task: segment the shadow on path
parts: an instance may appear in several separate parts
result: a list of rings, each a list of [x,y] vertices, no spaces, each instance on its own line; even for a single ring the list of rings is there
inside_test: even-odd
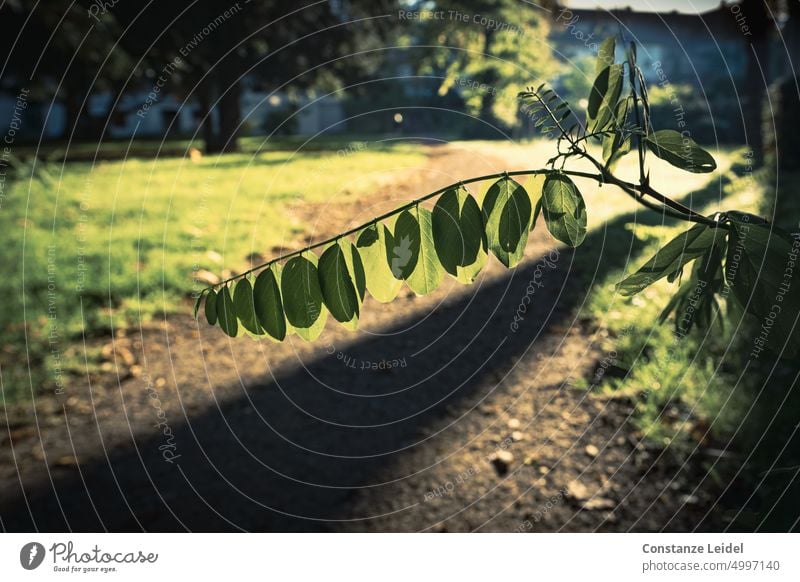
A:
[[[131,446],[109,453],[109,462],[99,460],[55,481],[61,509],[49,483],[27,491],[32,517],[19,491],[5,492],[0,513],[3,528],[9,531],[110,530],[203,530],[313,531],[330,529],[326,521],[346,516],[354,487],[377,486],[371,479],[404,448],[413,447],[423,429],[441,418],[450,405],[465,409],[504,385],[496,383],[527,351],[536,351],[536,337],[557,322],[570,323],[595,282],[610,270],[623,267],[629,257],[638,264],[642,245],[624,226],[630,222],[660,225],[662,217],[648,211],[622,216],[593,231],[578,251],[562,252],[556,268],[546,273],[546,288],[538,293],[517,333],[510,332],[510,324],[541,257],[536,257],[498,279],[471,286],[432,313],[400,321],[381,337],[365,335],[346,349],[354,360],[374,362],[404,358],[407,366],[368,374],[331,356],[307,362],[305,366],[240,389],[241,395],[174,428],[178,459],[172,464],[165,462],[158,448],[163,438],[137,439],[138,452]],[[693,195],[692,204],[699,207],[720,197],[724,177]]]

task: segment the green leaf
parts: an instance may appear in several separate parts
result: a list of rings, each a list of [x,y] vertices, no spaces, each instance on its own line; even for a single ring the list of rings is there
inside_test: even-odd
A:
[[[534,230],[537,221],[540,215],[542,206],[541,201],[543,193],[544,184],[546,179],[546,174],[536,174],[529,179],[527,183],[526,188],[531,200],[531,204],[534,209],[530,227],[530,231]]]
[[[714,171],[717,167],[713,156],[698,146],[689,136],[682,136],[679,132],[672,130],[659,130],[646,137],[645,142],[648,147],[656,156],[681,169],[694,173],[706,173]]]
[[[615,131],[604,135],[602,140],[603,156],[606,169],[612,169],[618,160],[631,150],[631,140],[630,136],[626,136],[622,130],[625,125],[627,118],[629,106],[629,102],[628,98],[623,98],[618,103],[615,109],[614,122],[613,126]]]
[[[344,250],[339,243],[335,242],[325,250],[319,260],[319,266],[318,270],[320,286],[325,304],[334,318],[341,323],[349,323],[358,320],[360,305],[360,298],[346,261]]]
[[[396,277],[405,279],[408,287],[418,295],[424,295],[433,291],[438,287],[444,277],[444,270],[437,257],[432,234],[432,216],[430,211],[416,206],[413,211],[405,210],[399,216],[396,223],[394,236],[395,246],[392,251],[393,258],[391,263],[392,271]]]
[[[603,130],[614,119],[615,109],[621,93],[623,81],[624,67],[620,64],[613,64],[602,70],[597,76],[590,93],[587,109],[587,125],[590,132],[595,132]]]
[[[413,273],[419,259],[420,234],[418,221],[409,210],[404,210],[397,218],[393,235],[393,244],[388,250],[387,256],[391,272],[396,279],[405,280]]]
[[[212,326],[216,324],[217,320],[217,312],[216,307],[217,293],[211,288],[206,296],[205,305],[205,315],[208,323]]]
[[[432,227],[434,244],[438,258],[446,271],[457,279],[464,268],[472,267],[479,260],[479,256],[486,244],[481,210],[473,196],[464,187],[456,187],[447,191],[439,198],[432,212]],[[476,276],[477,272],[470,270],[467,278]]]
[[[253,286],[253,299],[257,320],[270,339],[281,341],[287,336],[287,325],[280,293],[280,282],[281,274],[279,265],[273,264],[258,275]]]
[[[585,238],[587,230],[587,215],[584,201],[576,186],[568,176],[560,173],[547,174],[544,185],[542,199],[542,210],[549,231],[557,240],[572,247],[576,247],[582,243]]]
[[[719,305],[715,296],[723,290],[724,280],[722,268],[722,258],[724,251],[725,235],[721,230],[715,229],[717,235],[708,249],[695,261],[691,276],[675,293],[661,314],[659,319],[663,323],[671,312],[675,310],[675,332],[681,336],[688,334],[696,324],[706,330],[720,313]],[[722,318],[718,316],[716,320],[722,325]]]
[[[796,356],[800,350],[800,326],[796,321],[800,308],[800,270],[797,265],[800,252],[800,239],[794,239],[785,232],[755,216],[737,212],[728,212],[731,228],[726,263],[726,279],[734,297],[746,311],[757,317],[765,338],[763,343],[776,354],[784,350],[784,356]]]
[[[483,202],[483,216],[486,227],[487,247],[508,269],[517,265],[523,259],[532,217],[531,200],[524,188],[518,183],[507,177],[499,180],[492,185],[487,192]]]
[[[246,278],[242,278],[237,283],[234,289],[233,298],[233,303],[236,315],[244,328],[253,335],[262,335],[263,331],[258,322],[254,306],[253,289],[251,282]]]
[[[281,295],[287,320],[303,338],[301,331],[311,328],[320,320],[327,317],[327,311],[323,304],[323,296],[319,284],[316,255],[312,252],[307,252],[302,255],[291,259],[285,265],[281,278]]]
[[[615,50],[616,46],[614,37],[606,37],[601,43],[598,49],[598,54],[596,62],[596,75],[602,72],[605,68],[615,64]]]
[[[674,238],[663,247],[636,272],[620,282],[617,286],[618,291],[623,295],[628,296],[638,293],[656,281],[680,270],[689,262],[698,258],[710,249],[715,240],[724,235],[724,230],[710,228],[703,224],[698,224]]]
[[[224,285],[219,293],[216,306],[218,315],[218,320],[220,327],[225,333],[231,337],[237,337],[239,329],[236,312],[228,285]]]
[[[401,281],[393,276],[390,266],[391,262],[388,249],[394,248],[393,237],[388,228],[382,224],[374,224],[363,229],[358,237],[356,244],[361,256],[366,279],[366,287],[370,294],[379,302],[388,303],[396,297],[402,285]]]
[[[193,310],[193,318],[197,321],[199,308],[203,297],[203,293],[202,292],[197,294],[197,296],[194,303]]]
[[[366,294],[366,275],[363,262],[359,251],[356,246],[352,244],[349,240],[344,239],[340,239],[339,244],[342,248],[349,274],[355,286],[356,291],[358,295],[359,303],[363,301]]]

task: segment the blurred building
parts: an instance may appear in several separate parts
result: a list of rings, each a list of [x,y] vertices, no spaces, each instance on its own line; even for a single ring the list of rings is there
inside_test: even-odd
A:
[[[574,101],[585,96],[594,74],[594,60],[598,45],[607,35],[623,39],[618,45],[617,60],[624,58],[622,44],[636,43],[638,62],[649,85],[654,126],[688,131],[698,141],[709,143],[720,142],[742,142],[744,138],[741,85],[748,66],[748,36],[752,33],[738,3],[721,3],[716,9],[697,14],[676,12],[644,12],[629,8],[602,10],[558,8],[554,11],[550,37],[556,54],[565,62],[565,75],[584,75],[582,82],[562,82],[561,90],[569,92],[571,84],[574,94],[565,97]]]
[[[738,10],[738,4],[722,4],[714,10],[697,14],[674,12],[642,12],[630,8],[606,10],[595,10],[560,8],[555,12],[551,35],[557,51],[566,58],[573,59],[583,54],[596,53],[596,45],[605,36],[616,35],[628,41],[635,41],[639,47],[638,59],[648,81],[658,82],[654,65],[661,62],[671,82],[702,84],[710,78],[725,77],[738,77],[744,74],[747,56],[743,39],[746,35]]]

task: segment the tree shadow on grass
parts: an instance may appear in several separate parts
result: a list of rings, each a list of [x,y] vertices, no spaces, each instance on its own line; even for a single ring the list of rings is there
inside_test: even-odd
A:
[[[638,264],[643,245],[626,226],[631,221],[647,225],[674,224],[652,212],[623,215],[591,232],[579,250],[563,251],[515,334],[509,327],[541,259],[537,257],[500,278],[464,289],[464,293],[440,305],[434,312],[401,320],[378,337],[365,336],[346,348],[348,357],[357,362],[401,361],[405,364],[383,371],[365,371],[331,355],[243,388],[241,396],[203,413],[182,426],[174,426],[176,461],[166,463],[159,448],[164,438],[137,439],[136,446],[110,452],[107,459],[82,466],[81,471],[56,480],[57,499],[48,483],[27,492],[31,515],[19,491],[5,493],[0,512],[3,527],[9,531],[184,530],[316,531],[329,529],[332,519],[367,517],[350,515],[348,508],[357,487],[372,486],[379,470],[408,447],[436,445],[434,436],[417,446],[421,431],[441,418],[450,405],[465,409],[503,387],[496,382],[524,353],[536,350],[536,339],[555,323],[571,322],[596,282],[602,282],[606,272],[624,267],[629,258]],[[697,208],[720,198],[725,179],[721,176],[691,198]]]

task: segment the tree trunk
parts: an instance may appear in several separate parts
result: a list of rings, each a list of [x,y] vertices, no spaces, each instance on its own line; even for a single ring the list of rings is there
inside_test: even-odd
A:
[[[752,34],[745,37],[747,57],[747,64],[741,92],[747,143],[753,153],[753,162],[756,167],[762,165],[764,160],[764,142],[762,124],[762,113],[769,82],[770,69],[769,46],[772,23],[764,0],[742,0],[742,13],[746,18]]]
[[[488,88],[483,94],[481,102],[480,119],[494,127],[497,121],[493,109],[495,102],[495,96],[498,80],[494,69],[489,69],[481,75],[481,82],[485,84]],[[484,45],[483,49],[484,59],[489,61],[494,37],[494,31],[487,28],[484,33]]]
[[[219,102],[220,123],[219,124],[220,129],[219,138],[221,147],[220,151],[231,152],[239,151],[238,142],[238,136],[241,119],[241,106],[240,102],[241,90],[239,84],[235,84],[226,89]]]
[[[202,106],[205,113],[210,113],[210,107],[216,108],[217,116],[216,124],[209,114],[203,127],[206,146],[206,153],[219,153],[239,151],[238,134],[241,121],[241,89],[238,79],[231,74],[223,74],[220,83],[211,82],[205,92]]]

